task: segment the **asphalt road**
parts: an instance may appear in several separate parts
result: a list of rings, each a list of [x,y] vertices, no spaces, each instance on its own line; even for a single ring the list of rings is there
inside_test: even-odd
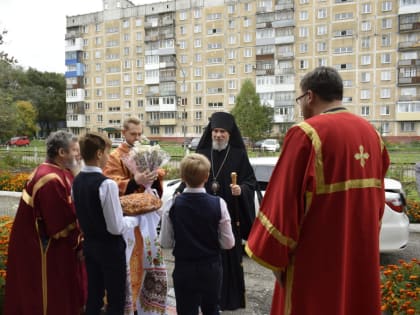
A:
[[[221,312],[222,314],[231,315],[266,315],[270,313],[271,302],[274,284],[274,278],[270,270],[264,268],[246,256],[244,256],[243,262],[245,274],[247,308],[242,310]],[[381,254],[380,259],[381,265],[393,264],[398,262],[399,259],[410,260],[413,258],[420,258],[420,232],[411,232],[408,245],[405,249],[395,253],[389,254]],[[174,260],[170,250],[164,250],[164,255],[168,269],[169,293],[169,305],[175,305],[175,301],[174,296],[171,272],[172,274]]]

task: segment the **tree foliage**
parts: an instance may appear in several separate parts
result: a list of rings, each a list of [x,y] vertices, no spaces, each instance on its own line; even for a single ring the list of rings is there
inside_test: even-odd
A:
[[[9,56],[7,52],[1,50],[0,53],[0,60],[10,63],[16,63],[19,61],[12,56]],[[7,30],[3,29],[0,33],[0,44],[1,46],[4,42],[4,37],[7,33]]]
[[[65,82],[63,74],[44,72],[40,72],[31,68],[25,70],[21,67],[9,63],[4,60],[0,60],[0,124],[2,127],[0,130],[0,142],[3,142],[12,136],[24,134],[30,136],[36,136],[36,132],[39,126],[39,135],[46,136],[52,131],[56,130],[60,127],[64,126],[66,114],[65,91]],[[17,105],[20,104],[19,111]]]
[[[245,80],[236,99],[235,106],[231,112],[234,117],[243,136],[249,137],[252,142],[269,136],[271,132],[274,113],[272,107],[262,106],[259,97],[251,80]]]
[[[18,135],[32,135],[36,134],[37,128],[36,121],[37,113],[33,106],[30,102],[26,101],[16,101],[17,117],[17,124],[16,129]]]

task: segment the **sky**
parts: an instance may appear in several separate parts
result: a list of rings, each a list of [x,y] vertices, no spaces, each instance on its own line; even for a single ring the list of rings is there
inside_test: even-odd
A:
[[[0,47],[0,51],[4,51],[18,60],[18,65],[26,69],[30,67],[42,72],[52,72],[65,73],[65,51],[64,53],[66,26],[66,16],[70,16],[95,12],[102,10],[102,0],[0,0],[0,31],[4,29],[8,31],[4,38],[4,43]],[[145,2],[139,1],[130,1],[137,5]]]

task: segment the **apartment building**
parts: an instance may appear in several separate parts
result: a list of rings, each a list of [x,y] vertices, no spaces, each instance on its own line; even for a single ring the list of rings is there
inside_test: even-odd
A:
[[[181,140],[185,137],[200,136],[213,111],[231,111],[244,79],[252,79],[262,104],[274,108],[273,135],[283,134],[292,124],[303,119],[294,100],[299,92],[299,81],[304,74],[318,65],[335,66],[343,76],[345,88],[344,105],[368,120],[385,136],[420,136],[420,0],[374,0],[370,1],[332,0],[175,0],[144,5],[136,5],[126,0],[103,0],[103,11],[67,17],[66,45],[67,127],[76,134],[89,130],[107,132],[110,137],[119,137],[122,121],[129,116],[135,116],[144,122],[144,134],[153,138]]]

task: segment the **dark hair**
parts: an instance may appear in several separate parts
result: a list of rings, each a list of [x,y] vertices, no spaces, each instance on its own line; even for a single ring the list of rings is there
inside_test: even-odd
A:
[[[304,93],[310,90],[319,96],[322,100],[330,102],[336,100],[342,100],[343,96],[343,85],[342,80],[339,74],[336,69],[329,67],[325,67],[321,66],[323,67],[318,67],[304,76],[300,83],[301,90]]]
[[[80,138],[79,142],[81,154],[82,158],[86,161],[89,161],[95,158],[96,152],[99,150],[104,152],[106,149],[110,149],[112,144],[111,140],[102,134],[93,132],[89,132]]]
[[[70,144],[71,142],[75,142],[77,141],[77,137],[71,133],[66,131],[60,130],[61,131],[52,132],[48,137],[46,141],[46,150],[47,156],[49,159],[53,159],[57,157],[59,149],[63,148],[67,153],[71,145]]]

